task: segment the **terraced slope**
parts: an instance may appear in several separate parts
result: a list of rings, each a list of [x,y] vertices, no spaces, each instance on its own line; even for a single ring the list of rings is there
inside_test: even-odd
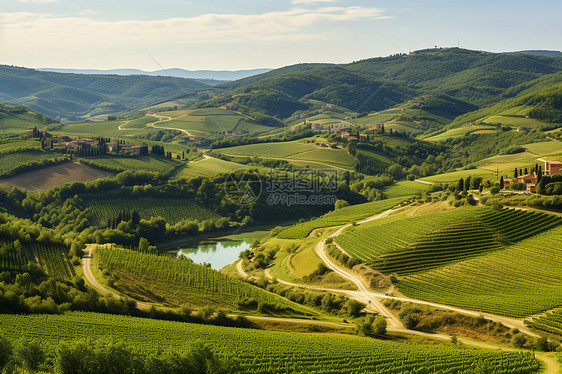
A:
[[[409,275],[399,280],[397,285],[401,292],[411,297],[476,310],[515,317],[523,317],[545,311],[562,305],[562,227],[558,227],[509,246],[505,249],[475,258],[421,273]]]
[[[410,250],[412,244],[420,240],[425,236],[436,230],[442,229],[452,222],[460,222],[474,219],[486,208],[474,207],[462,207],[464,208],[419,217],[398,219],[391,217],[356,227],[352,227],[336,238],[336,242],[349,254],[366,262],[372,261],[382,255]]]
[[[389,223],[363,227],[352,228],[336,239],[337,243],[351,255],[370,263],[376,269],[384,273],[395,273],[403,275],[424,271],[505,248],[505,246],[548,230],[561,224],[562,217],[547,213],[507,209],[497,212],[488,208],[474,207],[465,207],[453,211],[394,221]]]
[[[410,373],[442,373],[469,374],[483,372],[501,374],[523,374],[538,373],[539,362],[529,353],[471,349],[460,349],[452,347],[402,343],[364,338],[279,332],[200,325],[102,314],[73,312],[62,315],[0,315],[0,328],[10,338],[28,337],[39,338],[45,344],[81,338],[92,338],[109,337],[135,347],[141,354],[172,350],[177,351],[187,348],[198,340],[210,345],[215,352],[234,356],[239,360],[241,373],[263,373],[267,374],[296,373],[383,373],[387,374]]]
[[[562,310],[558,309],[558,310],[548,313],[545,315],[538,317],[526,322],[527,325],[537,330],[551,334],[556,336],[562,339]]]
[[[105,269],[111,269],[111,274],[116,278],[115,287],[138,298],[144,298],[148,295],[151,300],[160,302],[165,305],[179,306],[186,303],[193,307],[213,306],[232,310],[257,309],[258,303],[267,304],[262,309],[265,314],[269,311],[303,315],[308,314],[313,314],[313,312],[272,293],[263,290],[240,280],[232,278],[208,267],[196,264],[187,259],[177,259],[173,257],[147,254],[115,247],[97,247],[94,254],[94,261],[96,265]],[[240,302],[246,300],[244,308]]]

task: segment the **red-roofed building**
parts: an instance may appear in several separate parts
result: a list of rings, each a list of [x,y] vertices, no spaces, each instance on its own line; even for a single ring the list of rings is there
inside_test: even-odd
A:
[[[551,175],[562,174],[561,172],[562,166],[562,162],[556,161],[546,161],[545,164],[545,175]]]

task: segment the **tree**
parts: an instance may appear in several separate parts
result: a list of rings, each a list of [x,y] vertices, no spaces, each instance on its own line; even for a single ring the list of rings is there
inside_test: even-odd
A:
[[[514,173],[514,178],[517,178],[518,176],[518,170],[519,169],[515,168]]]
[[[1,373],[3,369],[8,363],[11,359],[12,353],[12,347],[11,343],[6,337],[2,336],[0,336],[0,371]]]
[[[527,339],[526,335],[520,332],[519,332],[512,337],[512,343],[514,347],[519,348],[523,347],[527,341]]]
[[[464,188],[464,182],[463,178],[460,178],[458,182],[457,190],[460,191],[462,191]]]
[[[388,169],[389,174],[395,179],[401,179],[403,174],[403,167],[397,164],[392,164]]]
[[[347,201],[342,199],[338,199],[335,204],[335,210],[337,210],[350,205]]]
[[[501,176],[500,181],[500,186],[499,184],[500,189],[504,189],[504,180],[503,176]]]
[[[39,342],[40,341],[34,339],[30,341],[24,340],[20,341],[15,350],[15,355],[16,359],[21,365],[25,369],[32,372],[37,372],[42,364],[45,362],[46,357],[42,347]]]
[[[382,316],[381,317],[380,315],[375,317],[374,321],[372,323],[372,331],[374,335],[385,335],[387,331],[387,323],[386,319]]]
[[[464,191],[468,191],[470,188],[471,177],[469,176],[468,176],[465,181],[464,184]]]
[[[144,253],[148,252],[148,249],[150,245],[149,241],[146,238],[142,237],[139,240],[139,251]]]

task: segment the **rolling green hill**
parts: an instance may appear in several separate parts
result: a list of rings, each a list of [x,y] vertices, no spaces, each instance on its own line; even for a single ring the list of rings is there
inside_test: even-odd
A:
[[[35,127],[40,128],[44,128],[49,125],[56,123],[56,121],[49,117],[36,111],[30,109],[24,106],[19,106],[1,105],[0,103],[0,135],[9,135],[16,134],[21,135],[22,133]]]
[[[50,116],[72,120],[76,120],[115,113],[140,109],[161,100],[175,95],[192,93],[207,89],[209,85],[196,80],[166,77],[98,75],[56,73],[3,65],[0,69],[0,78],[2,85],[0,92],[0,101],[16,104],[23,104]]]
[[[562,58],[540,56],[528,54],[502,54],[451,48],[416,51],[408,55],[397,55],[360,61],[349,64],[322,66],[307,66],[297,71],[291,69],[275,71],[223,86],[233,89],[202,105],[214,105],[236,102],[253,111],[259,111],[282,118],[287,118],[296,112],[310,109],[315,105],[309,100],[318,100],[339,105],[358,112],[386,110],[417,96],[430,95],[447,95],[464,104],[466,110],[470,104],[480,107],[494,103],[505,96],[506,90],[549,74],[558,73],[562,68]]]
[[[475,123],[507,125],[514,127],[524,127],[533,128],[539,126],[547,126],[553,123],[562,123],[562,72],[558,72],[517,86],[511,89],[506,91],[505,96],[511,97],[495,104],[460,116],[449,124],[446,128],[455,128],[471,122]]]

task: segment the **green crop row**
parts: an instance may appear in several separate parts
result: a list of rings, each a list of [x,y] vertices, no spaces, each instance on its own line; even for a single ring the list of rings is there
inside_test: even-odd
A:
[[[420,373],[466,374],[473,373],[520,374],[538,373],[540,364],[530,353],[508,352],[489,350],[465,349],[443,346],[413,344],[352,337],[303,334],[201,325],[102,314],[73,312],[62,315],[0,315],[0,329],[11,338],[27,337],[40,339],[44,344],[55,344],[80,338],[97,338],[106,337],[125,342],[143,355],[160,351],[180,351],[189,347],[197,340],[210,345],[215,353],[234,356],[239,362],[242,373],[263,373],[267,374],[288,373],[379,373],[391,374]]]
[[[400,291],[411,297],[476,310],[515,317],[523,317],[541,312],[562,305],[562,227],[558,227],[495,252],[422,273],[410,275],[399,280],[398,285]]]
[[[138,213],[141,219],[148,219],[159,216],[164,218],[167,223],[174,224],[182,220],[203,221],[210,219],[221,218],[217,213],[198,204],[195,201],[186,199],[164,199],[148,198],[126,199],[109,199],[97,198],[88,201],[88,206],[96,219],[98,224],[104,224],[109,220],[116,218],[123,211],[130,212],[134,211]]]
[[[135,287],[141,286],[154,294],[166,304],[178,306],[185,303],[198,307],[211,306],[239,310],[241,300],[253,300],[257,303],[264,303],[269,304],[279,311],[301,314],[310,314],[310,310],[305,310],[299,305],[291,302],[279,296],[256,287],[238,279],[233,278],[205,266],[197,264],[186,258],[176,258],[171,256],[147,254],[115,247],[101,246],[96,249],[94,258],[99,267],[110,270],[123,284],[128,281],[134,283]]]

